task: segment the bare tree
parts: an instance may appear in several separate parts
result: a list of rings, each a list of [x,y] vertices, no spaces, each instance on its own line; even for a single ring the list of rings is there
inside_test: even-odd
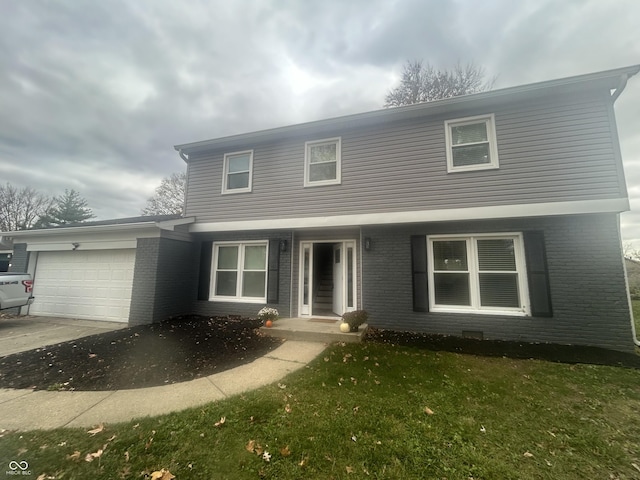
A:
[[[631,242],[623,242],[623,254],[625,258],[639,262],[640,260],[640,249],[636,248]]]
[[[38,192],[30,187],[17,188],[8,183],[4,186],[0,185],[0,231],[13,231],[27,229],[33,227],[38,220],[53,205],[53,199]]]
[[[186,180],[186,173],[181,172],[172,174],[168,177],[163,178],[161,184],[156,190],[154,195],[148,199],[146,206],[141,213],[145,216],[158,215],[183,214],[184,208]]]
[[[404,66],[400,85],[389,91],[385,98],[385,107],[401,106],[431,101],[490,90],[494,85],[496,78],[485,80],[485,69],[472,63],[463,65],[459,62],[450,70],[435,68],[428,63],[424,64],[420,61],[416,60],[407,62]]]

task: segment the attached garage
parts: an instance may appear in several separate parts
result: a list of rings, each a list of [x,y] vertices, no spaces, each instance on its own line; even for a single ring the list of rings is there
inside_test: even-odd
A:
[[[20,309],[20,314],[121,322],[137,325],[161,321],[169,316],[188,313],[192,289],[190,278],[193,250],[188,227],[195,219],[172,215],[168,216],[140,217],[100,221],[43,229],[25,230],[3,233],[1,238],[12,241],[13,251],[12,271],[26,271],[34,277],[34,304]]]
[[[116,249],[112,250],[39,252],[35,274],[34,295],[37,299],[29,309],[29,314],[124,322],[128,322],[135,263],[135,249]]]

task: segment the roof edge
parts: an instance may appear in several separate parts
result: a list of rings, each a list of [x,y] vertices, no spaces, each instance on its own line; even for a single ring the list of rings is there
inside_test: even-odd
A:
[[[386,108],[360,113],[273,128],[182,144],[174,145],[174,149],[186,160],[183,154],[231,144],[235,142],[252,141],[286,136],[309,129],[320,128],[347,123],[373,121],[385,118],[389,120],[407,118],[432,110],[441,109],[473,101],[488,101],[510,95],[518,95],[547,89],[551,90],[568,86],[603,82],[612,89],[618,87],[622,76],[629,78],[640,72],[640,65],[632,65],[615,69],[510,87],[484,92],[398,107]]]

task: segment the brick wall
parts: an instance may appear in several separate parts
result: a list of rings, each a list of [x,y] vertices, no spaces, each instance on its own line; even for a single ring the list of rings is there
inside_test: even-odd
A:
[[[223,233],[203,235],[198,238],[199,242],[194,244],[194,250],[197,254],[192,269],[192,274],[197,280],[200,270],[200,254],[202,242],[211,241],[246,241],[257,240],[286,239],[288,243],[287,252],[280,252],[279,267],[279,289],[278,302],[266,305],[276,308],[279,312],[281,317],[290,317],[291,283],[291,269],[292,235],[290,231],[270,231],[268,232],[245,232]],[[197,314],[211,316],[238,315],[255,317],[257,313],[265,304],[243,303],[195,300],[192,305],[191,311]],[[194,286],[194,292],[198,289]]]
[[[13,256],[11,260],[11,266],[9,269],[10,272],[27,272],[28,258],[29,252],[27,252],[27,243],[16,243],[14,245]]]
[[[7,270],[10,272],[27,272],[28,260],[29,256],[29,252],[27,252],[27,243],[19,243],[14,245],[13,255],[11,261],[11,267]],[[14,315],[18,315],[20,312],[20,308],[12,308],[3,310],[2,309],[2,313]]]
[[[137,242],[133,287],[129,321],[130,325],[146,324],[161,321],[171,316],[190,313],[191,304],[195,297],[195,287],[191,269],[193,264],[194,244],[187,242],[164,238],[140,238]]]
[[[372,237],[372,250],[363,252],[363,306],[370,314],[370,325],[381,328],[462,336],[462,331],[482,331],[485,339],[496,339],[567,344],[591,345],[623,351],[633,351],[633,345],[617,218],[615,214],[588,215],[485,221],[440,223],[405,226],[363,228],[363,236]],[[543,230],[545,238],[554,317],[546,318],[426,312],[420,313],[412,311],[412,291],[410,235],[524,231]]]

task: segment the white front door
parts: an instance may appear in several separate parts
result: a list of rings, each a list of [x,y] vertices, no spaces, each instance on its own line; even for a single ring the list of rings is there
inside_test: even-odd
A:
[[[298,297],[299,315],[304,316],[341,315],[346,312],[357,309],[356,250],[356,240],[325,240],[323,241],[304,241],[300,242]],[[318,300],[325,295],[317,292],[325,292],[330,288],[331,294],[326,305],[324,299]],[[327,274],[331,275],[329,279],[332,285],[325,286]]]
[[[343,251],[343,243],[338,243],[333,245],[333,312],[338,315],[342,315],[344,312],[344,266]]]

